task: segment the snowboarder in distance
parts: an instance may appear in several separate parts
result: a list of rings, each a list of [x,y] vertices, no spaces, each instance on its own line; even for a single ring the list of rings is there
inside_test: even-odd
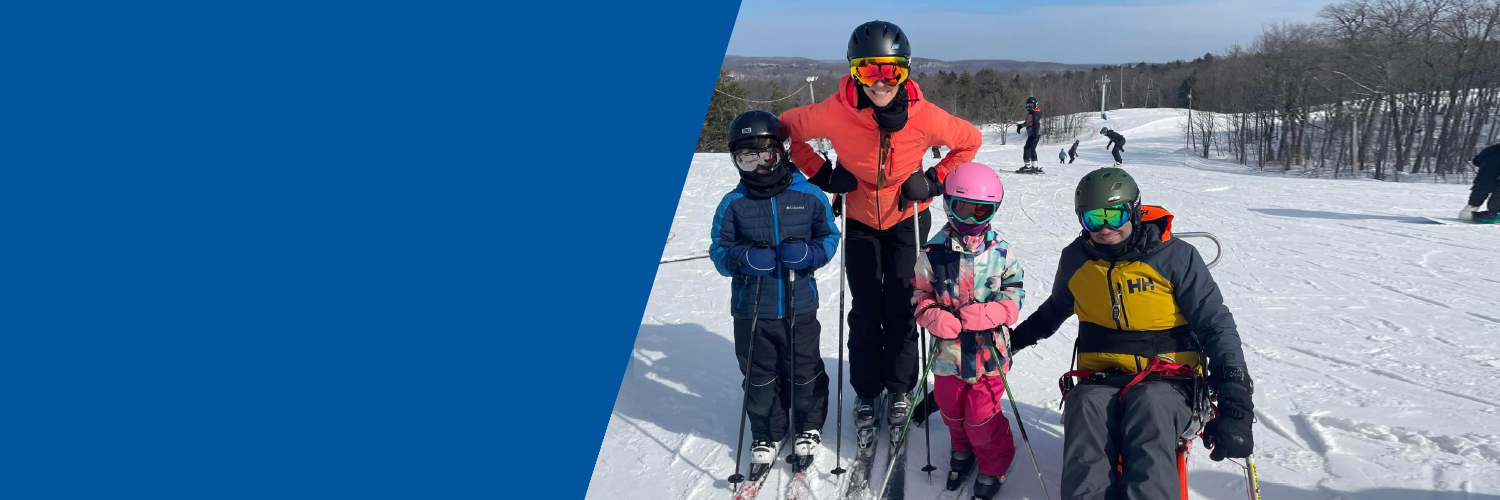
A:
[[[845,262],[852,309],[848,313],[850,386],[857,392],[853,411],[857,432],[872,439],[878,427],[877,400],[887,393],[881,412],[886,422],[905,422],[918,382],[920,337],[915,324],[910,300],[919,244],[931,230],[931,200],[943,193],[942,180],[953,168],[974,158],[982,141],[982,133],[968,121],[953,116],[923,97],[920,85],[909,77],[910,42],[899,26],[885,21],[872,21],[854,28],[846,49],[850,74],[840,79],[838,90],[821,102],[789,109],[780,116],[791,140],[793,161],[814,178],[825,168],[845,169],[857,179],[857,188],[845,195],[846,239]],[[804,141],[814,138],[828,138],[840,161],[828,166]],[[920,166],[932,145],[948,148],[944,159],[924,171]]]
[[[1039,174],[1044,173],[1039,165],[1036,150],[1041,134],[1042,120],[1043,116],[1035,97],[1028,97],[1025,103],[1027,114],[1025,121],[1017,124],[1017,134],[1021,133],[1025,129],[1027,137],[1023,150],[1023,166],[1016,173],[1034,173]]]
[[[1486,148],[1473,158],[1472,163],[1479,169],[1476,173],[1467,205],[1460,211],[1459,219],[1486,224],[1500,223],[1500,143]],[[1485,202],[1488,197],[1487,211],[1478,211]]]
[[[1107,136],[1110,142],[1106,145],[1106,149],[1112,149],[1111,152],[1115,161],[1115,167],[1120,167],[1123,163],[1121,155],[1126,139],[1119,133],[1106,127],[1100,129],[1100,134]]]
[[[1067,158],[1067,154],[1066,149],[1060,149],[1059,154],[1059,163],[1065,163]]]
[[[1079,140],[1075,140],[1071,147],[1069,148],[1068,153],[1069,158],[1068,160],[1068,164],[1072,164],[1076,159],[1078,146],[1079,146]]]
[[[1003,184],[990,166],[967,162],[951,172],[944,187],[949,221],[922,249],[913,300],[917,313],[917,321],[935,338],[935,358],[932,369],[935,379],[933,397],[951,434],[951,468],[945,489],[957,491],[977,463],[978,473],[973,487],[975,499],[990,500],[998,493],[1016,451],[1007,419],[1002,412],[1004,385],[1001,370],[1009,370],[1007,329],[1015,323],[1023,297],[1023,270],[1011,246],[989,225],[1003,199]]]
[[[789,160],[782,125],[774,114],[759,109],[740,114],[731,123],[727,143],[741,182],[719,202],[714,218],[710,256],[719,274],[732,278],[730,299],[735,351],[745,383],[744,407],[752,428],[750,481],[756,481],[775,465],[778,448],[789,432],[795,435],[793,446],[797,462],[810,464],[813,451],[818,447],[828,405],[828,379],[820,352],[820,325],[816,315],[819,300],[813,274],[836,254],[841,236],[825,194],[806,179]]]
[[[931,149],[932,154],[932,158],[937,159],[941,159],[940,146],[932,146]]]
[[[1201,434],[1213,460],[1247,457],[1253,452],[1253,388],[1236,325],[1210,272],[1194,247],[1171,237],[1172,215],[1160,207],[1142,205],[1139,188],[1130,174],[1120,168],[1101,168],[1082,177],[1075,191],[1075,210],[1084,231],[1061,253],[1051,296],[1011,333],[1015,353],[1053,335],[1066,319],[1076,314],[1079,324],[1075,345],[1077,370],[1068,372],[1059,383],[1064,390],[1062,498],[1178,499],[1186,489],[1179,478],[1177,454],[1189,452],[1193,438]],[[1211,419],[1210,396],[1217,396],[1217,417]]]

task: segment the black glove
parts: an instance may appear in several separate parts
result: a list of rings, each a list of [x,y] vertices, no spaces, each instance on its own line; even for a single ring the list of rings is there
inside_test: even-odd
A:
[[[827,192],[838,193],[847,193],[855,191],[858,185],[858,182],[854,175],[840,164],[835,164],[831,171]]]
[[[1038,324],[1028,320],[1021,323],[1011,330],[1010,337],[1011,341],[1010,352],[1012,359],[1016,353],[1025,348],[1036,344],[1040,338],[1036,331]]]
[[[825,156],[825,162],[816,174],[807,180],[827,193],[846,193],[854,191],[857,187],[857,179],[846,169],[842,165],[831,161]]]
[[[1023,128],[1024,128],[1024,124],[1017,124],[1016,129],[1016,133],[1021,133]]]
[[[1253,385],[1241,367],[1229,367],[1229,374],[1217,384],[1218,415],[1206,425],[1203,432],[1204,444],[1212,450],[1210,458],[1215,461],[1222,461],[1225,457],[1234,458],[1245,458],[1254,452],[1252,426],[1254,418],[1252,397]]]
[[[938,180],[936,169],[927,169],[926,173],[915,172],[902,184],[902,198],[908,201],[923,202],[943,193],[943,184]]]

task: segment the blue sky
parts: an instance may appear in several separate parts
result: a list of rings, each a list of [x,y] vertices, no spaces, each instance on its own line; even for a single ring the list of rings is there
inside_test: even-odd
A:
[[[947,0],[918,1],[780,0],[743,0],[726,53],[750,56],[795,56],[842,61],[850,30],[866,21],[880,19],[897,23],[907,33],[916,56],[947,60],[970,59],[1005,59],[1078,63],[1161,62],[1199,57],[1206,52],[1218,53],[1237,43],[1248,47],[1265,25],[1284,21],[1301,22],[1316,21],[1319,8],[1337,2],[1325,0],[1144,0],[1122,1],[1077,0],[1013,1]]]

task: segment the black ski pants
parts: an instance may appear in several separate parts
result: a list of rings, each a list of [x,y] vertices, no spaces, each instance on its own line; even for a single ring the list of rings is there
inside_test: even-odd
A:
[[[1471,188],[1471,195],[1468,201],[1469,206],[1480,206],[1488,196],[1487,210],[1491,212],[1500,211],[1500,179],[1492,177],[1488,178],[1482,177],[1488,175],[1495,175],[1494,169],[1481,168]]]
[[[848,218],[845,244],[847,276],[852,302],[849,318],[850,338],[848,342],[851,385],[859,397],[874,398],[884,390],[894,393],[909,393],[915,388],[918,374],[918,336],[911,302],[918,244],[914,239],[912,218],[908,218],[881,231]],[[924,210],[916,217],[920,225],[921,241],[925,244],[931,224],[931,211]]]
[[[1023,161],[1036,161],[1038,158],[1036,148],[1040,138],[1039,136],[1028,136],[1023,151]]]
[[[1113,158],[1115,162],[1123,164],[1121,153],[1123,149],[1124,143],[1122,142],[1117,142],[1113,147],[1111,151]]]
[[[1180,498],[1180,484],[1176,463],[1176,451],[1179,438],[1188,425],[1191,414],[1186,390],[1180,383],[1168,381],[1145,381],[1132,386],[1124,396],[1120,396],[1121,389],[1108,384],[1086,383],[1074,387],[1064,399],[1064,449],[1061,496],[1065,500],[1175,500]]]
[[[795,316],[795,328],[787,318],[734,319],[734,343],[741,373],[748,377],[749,384],[746,410],[751,426],[753,439],[780,443],[785,438],[789,428],[788,409],[793,409],[796,432],[822,428],[826,418],[828,403],[829,381],[819,349],[820,325],[814,311]],[[749,350],[753,337],[755,346],[752,360]],[[754,321],[756,334],[752,335],[751,325]],[[790,334],[795,332],[795,344]]]

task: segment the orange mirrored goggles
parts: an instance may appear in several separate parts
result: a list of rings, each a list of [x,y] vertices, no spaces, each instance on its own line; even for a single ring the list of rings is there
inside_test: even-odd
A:
[[[906,81],[909,75],[909,65],[906,57],[867,57],[865,58],[857,58],[850,61],[851,76],[857,81],[866,86],[871,86],[878,81],[883,81],[889,86],[897,86]]]

